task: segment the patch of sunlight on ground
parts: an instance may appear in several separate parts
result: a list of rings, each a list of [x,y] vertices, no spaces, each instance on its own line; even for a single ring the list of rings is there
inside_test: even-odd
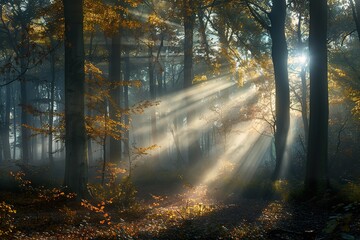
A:
[[[284,210],[284,204],[278,201],[274,201],[270,203],[262,210],[262,211],[260,216],[259,216],[257,220],[261,222],[271,222],[272,226],[275,226],[278,222],[283,221],[292,217],[290,213]]]

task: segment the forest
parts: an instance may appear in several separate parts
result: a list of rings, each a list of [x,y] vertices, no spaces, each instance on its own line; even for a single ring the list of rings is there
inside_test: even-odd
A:
[[[360,0],[0,0],[0,239],[266,239],[360,239]]]

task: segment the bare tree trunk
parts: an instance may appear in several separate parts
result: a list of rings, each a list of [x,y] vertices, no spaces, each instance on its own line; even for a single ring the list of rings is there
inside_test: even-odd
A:
[[[188,89],[192,86],[193,76],[193,34],[195,22],[195,13],[191,11],[193,11],[193,5],[192,1],[188,0],[183,0],[183,6],[184,30],[185,34],[184,43],[184,89]],[[188,146],[188,159],[192,166],[198,161],[201,156],[201,152],[199,139],[199,135],[197,129],[191,127],[194,122],[196,117],[196,113],[190,110],[187,114],[187,118]]]
[[[310,197],[324,193],[329,184],[327,168],[328,154],[328,117],[329,113],[328,96],[328,82],[327,51],[327,0],[310,0],[310,25],[309,40],[310,62],[310,111],[309,134],[305,184],[305,192]]]
[[[307,99],[308,95],[307,91],[306,74],[306,65],[302,65],[300,74],[301,84],[301,110],[303,125],[304,128],[305,146],[307,146],[308,140],[308,112]],[[300,51],[304,50],[302,39],[301,25],[302,21],[302,15],[301,13],[299,14],[297,31],[298,43],[298,47]]]
[[[4,127],[4,131],[2,134],[3,141],[2,142],[3,148],[4,158],[6,161],[10,161],[11,159],[10,137],[9,130],[10,132],[10,122],[11,102],[11,96],[10,85],[7,85],[5,91],[6,96],[5,105],[5,112]]]
[[[87,190],[88,172],[87,145],[86,141],[87,139],[85,127],[84,108],[85,77],[84,68],[84,53],[83,30],[83,0],[63,0],[65,21],[65,123],[66,129],[65,142],[66,150],[65,173],[64,183],[69,189],[77,194],[78,199],[85,198],[88,194]]]
[[[307,147],[308,142],[309,128],[308,117],[307,94],[306,73],[306,68],[304,65],[301,70],[300,76],[301,80],[302,90],[301,100],[302,118],[304,130],[305,143]]]
[[[13,116],[14,114],[13,121],[13,131],[14,135],[13,150],[13,159],[16,160],[16,151],[17,139],[17,135],[16,118],[17,120],[16,115],[16,106],[17,108],[16,99],[16,91],[13,89],[12,88],[13,102],[12,100],[13,104]]]
[[[156,85],[154,75],[154,64],[153,50],[151,46],[149,48],[149,64],[148,62],[149,79],[150,97],[152,101],[155,101],[156,99]],[[151,114],[151,133],[152,143],[155,144],[156,144],[158,140],[157,135],[156,111],[155,107],[152,107]]]
[[[53,51],[50,56],[51,58],[50,65],[51,63],[51,78],[50,93],[50,97],[49,116],[49,127],[48,146],[48,155],[50,164],[53,164],[53,127],[54,111],[55,91],[55,83],[56,79],[55,68],[55,54]]]
[[[272,41],[272,59],[274,67],[276,99],[276,123],[275,140],[276,160],[276,164],[273,176],[274,180],[280,177],[281,169],[283,165],[290,120],[290,100],[289,87],[288,72],[287,68],[288,64],[288,55],[287,44],[285,34],[286,4],[286,0],[279,0],[273,2],[272,10],[269,16],[271,23],[270,33]]]
[[[20,95],[21,97],[20,101],[21,109],[21,157],[22,161],[24,164],[28,164],[31,160],[30,139],[30,132],[26,125],[29,125],[29,118],[27,110],[28,103],[27,88],[27,81],[24,74],[20,78]],[[27,71],[24,57],[26,54],[26,49],[22,49],[21,59],[20,61],[21,69],[21,73],[25,73]]]
[[[89,50],[88,59],[91,64],[93,60],[93,42],[94,34],[92,31],[91,33],[89,46]],[[93,160],[93,157],[92,142],[91,138],[89,137],[87,142],[88,146],[88,160],[90,164]],[[90,117],[91,115],[92,117],[92,112],[91,108],[86,108],[87,115]],[[88,86],[88,84],[84,83],[86,84],[85,88],[86,90],[84,91],[88,92],[89,91]],[[89,79],[91,80],[93,76],[92,76],[91,72],[89,75]]]
[[[204,17],[204,13],[203,9],[199,6],[197,12],[198,12],[199,26],[199,32],[201,37],[201,41],[204,48],[205,58],[206,63],[210,65],[211,65],[210,51],[210,47],[207,38],[206,29],[206,25],[203,18]]]

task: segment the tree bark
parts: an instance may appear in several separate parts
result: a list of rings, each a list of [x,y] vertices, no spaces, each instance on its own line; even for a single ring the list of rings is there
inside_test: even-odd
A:
[[[12,90],[12,94],[13,100],[12,98],[13,108],[13,131],[14,135],[13,150],[13,159],[16,160],[16,150],[18,138],[17,133],[17,124],[16,118],[17,120],[16,113],[16,106],[17,108],[16,99],[16,92],[13,87]]]
[[[327,171],[328,149],[328,117],[329,113],[328,96],[328,82],[327,51],[327,0],[310,0],[310,25],[309,40],[310,62],[310,111],[309,134],[305,184],[305,191],[310,197],[324,193],[329,184]]]
[[[25,75],[25,73],[27,70],[25,59],[26,54],[27,50],[25,46],[21,46],[20,55],[20,66],[22,75],[20,78],[20,90],[21,120],[21,157],[22,161],[25,165],[32,161],[31,160],[30,137],[30,130],[25,126],[29,124],[29,115],[27,110],[28,102],[28,96],[27,81]],[[25,33],[23,33],[23,39],[26,38]],[[26,32],[25,28],[21,31]],[[26,40],[22,41],[26,42]]]
[[[301,111],[303,124],[304,130],[305,145],[307,146],[308,142],[309,129],[308,114],[307,90],[306,75],[306,68],[304,65],[301,70],[300,76],[301,80],[301,87],[302,91],[301,100]]]
[[[50,164],[53,164],[53,127],[54,111],[55,91],[55,82],[56,78],[55,69],[55,54],[53,51],[50,56],[51,72],[51,76],[50,95],[49,114],[49,127],[48,146],[48,155]]]
[[[153,50],[152,46],[149,46],[149,60],[148,67],[150,95],[151,100],[154,101],[156,100],[156,84],[154,74],[154,63]],[[151,112],[151,133],[152,143],[155,144],[156,144],[158,140],[157,133],[156,111],[155,107],[152,107]]]
[[[271,23],[270,33],[272,41],[272,58],[274,69],[275,81],[276,101],[275,105],[276,110],[275,133],[276,166],[273,175],[273,181],[280,177],[281,169],[283,165],[290,120],[290,96],[289,91],[288,68],[287,70],[288,62],[288,55],[287,44],[285,34],[286,4],[286,0],[274,0],[271,12],[269,16]]]
[[[65,139],[66,154],[64,183],[71,191],[76,193],[78,199],[85,198],[88,194],[87,190],[88,172],[87,145],[86,139],[87,139],[85,126],[84,109],[85,76],[84,67],[84,53],[83,30],[83,0],[63,0],[64,7],[65,27],[65,124],[66,128]]]
[[[183,0],[183,6],[184,30],[185,34],[184,39],[184,89],[188,89],[192,86],[193,76],[193,35],[195,22],[194,3],[190,0]],[[188,145],[188,161],[193,165],[198,161],[201,156],[201,152],[198,132],[195,128],[191,127],[194,122],[196,117],[195,112],[191,110],[187,112],[187,119]]]
[[[306,77],[306,68],[308,67],[304,63],[301,67],[300,77],[301,83],[301,98],[300,102],[301,106],[301,111],[304,130],[305,146],[307,146],[308,142],[308,132],[309,128],[308,119],[308,105],[307,101],[308,95]],[[302,15],[300,12],[298,19],[297,35],[298,41],[298,47],[299,51],[304,51],[304,49],[302,39],[301,25],[302,21]]]
[[[4,158],[6,161],[10,161],[11,159],[10,139],[9,133],[10,129],[10,121],[11,101],[11,96],[10,85],[7,85],[5,91],[6,96],[5,105],[4,125],[3,128],[4,128],[4,132],[2,133],[3,137],[2,135],[3,142],[2,140]]]

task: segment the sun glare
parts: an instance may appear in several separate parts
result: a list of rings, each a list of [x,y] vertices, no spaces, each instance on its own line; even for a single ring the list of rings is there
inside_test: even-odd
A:
[[[293,59],[293,64],[296,66],[302,67],[307,65],[309,61],[309,57],[307,53],[303,53],[296,55]]]

